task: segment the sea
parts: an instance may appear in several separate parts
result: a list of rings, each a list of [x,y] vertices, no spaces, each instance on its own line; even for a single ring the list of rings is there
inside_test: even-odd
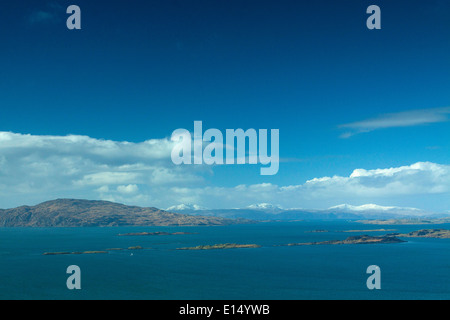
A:
[[[426,228],[449,228],[450,224],[428,225],[368,225],[353,221],[328,221],[265,222],[261,223],[223,226],[167,227],[102,227],[46,228],[0,228],[0,299],[5,300],[211,300],[407,300],[450,299],[450,239],[404,238],[408,242],[387,244],[367,244],[284,246],[287,244],[342,239],[359,234],[382,235],[392,232],[403,233]],[[180,248],[224,243],[257,244],[261,247],[209,250],[176,250]],[[79,267],[80,289],[68,289],[67,280],[72,274],[66,271],[71,264]],[[366,269],[373,265],[378,266],[380,289],[369,289],[366,282],[371,275]],[[54,255],[43,255],[44,252],[104,251],[113,248],[120,248],[124,250],[109,250],[105,253]],[[118,236],[122,234],[139,232],[185,232],[190,234],[160,235],[140,235]],[[382,228],[396,231],[368,231]],[[346,230],[364,230],[360,232],[342,232]],[[329,232],[311,232],[316,230],[326,230]],[[143,249],[126,249],[138,246]]]

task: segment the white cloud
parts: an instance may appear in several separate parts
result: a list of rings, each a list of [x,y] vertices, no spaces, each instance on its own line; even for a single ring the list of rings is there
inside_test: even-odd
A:
[[[102,186],[95,190],[96,191],[100,193],[105,193],[109,192],[109,187],[105,185],[106,186]]]
[[[404,194],[425,194],[450,192],[450,166],[437,164],[429,162],[419,162],[412,165],[392,168],[367,170],[363,169],[356,169],[347,177],[335,176],[309,180],[304,184],[304,188],[317,191],[318,190],[329,192],[334,195],[353,193],[358,196],[371,196],[369,195],[387,196],[397,194],[401,195]]]
[[[120,193],[125,194],[133,194],[137,193],[139,189],[137,185],[135,184],[130,184],[128,185],[120,185],[117,187],[117,191]]]
[[[450,120],[450,107],[445,107],[441,108],[437,108],[413,110],[395,113],[392,113],[381,115],[379,117],[356,122],[341,125],[338,127],[350,130],[345,132],[341,136],[341,138],[348,138],[356,134],[373,131],[374,130],[397,127],[405,127],[429,124],[432,123],[445,122]]]
[[[387,206],[394,203],[398,205],[409,207],[413,206],[428,209],[444,210],[450,205],[450,166],[427,162],[419,162],[412,165],[381,169],[356,169],[347,176],[338,176],[314,178],[301,184],[285,186],[280,186],[268,183],[249,185],[238,185],[234,187],[178,188],[172,188],[171,193],[178,199],[177,203],[196,203],[213,208],[225,208],[244,207],[257,202],[277,203],[286,208],[312,208],[325,209],[340,203],[381,203]],[[440,200],[435,201],[436,197]]]
[[[129,183],[137,181],[139,178],[137,173],[131,172],[117,172],[106,171],[90,174],[84,175],[81,180],[73,181],[74,185],[84,186],[95,185],[93,186],[100,185],[104,185]]]

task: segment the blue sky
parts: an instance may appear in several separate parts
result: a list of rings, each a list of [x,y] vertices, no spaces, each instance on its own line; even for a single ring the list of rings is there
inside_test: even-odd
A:
[[[166,207],[188,201],[209,207],[238,207],[260,202],[275,202],[287,207],[320,208],[342,203],[408,206],[443,212],[450,209],[450,125],[450,3],[446,1],[301,1],[207,1],[195,0],[173,1],[20,1],[0,5],[1,66],[0,71],[0,131],[4,132],[0,148],[0,193],[0,207],[30,204],[59,197],[101,198],[133,204]],[[204,128],[280,129],[280,170],[276,176],[261,176],[257,165],[223,166],[174,166],[166,160],[170,153],[169,135],[177,128],[193,129],[194,120],[202,120]],[[65,9],[72,4],[79,5],[82,13],[82,30],[67,30]],[[382,30],[368,30],[366,9],[371,3],[381,7]],[[149,139],[158,150],[143,158],[136,150],[144,150]],[[367,170],[366,180],[350,176],[357,169]]]

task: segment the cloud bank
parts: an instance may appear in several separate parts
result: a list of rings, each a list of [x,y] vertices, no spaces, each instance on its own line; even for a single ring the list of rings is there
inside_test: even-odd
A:
[[[58,197],[72,197],[101,198],[127,202],[152,200],[148,188],[173,184],[182,185],[201,181],[202,177],[192,168],[182,168],[173,165],[170,159],[170,153],[173,143],[168,139],[154,139],[136,143],[96,139],[85,136],[74,135],[62,136],[41,136],[21,134],[6,132],[0,132],[0,191],[3,196],[1,206],[14,205]]]
[[[392,168],[368,170],[362,169],[356,169],[348,176],[339,176],[315,178],[300,184],[285,186],[280,186],[268,183],[248,185],[241,185],[231,188],[212,187],[206,188],[173,188],[173,192],[179,195],[179,199],[187,203],[199,203],[208,207],[218,202],[234,204],[230,207],[244,207],[250,203],[258,202],[278,203],[287,208],[323,208],[341,203],[365,204],[373,202],[387,204],[395,203],[399,205],[422,208],[430,198],[439,197],[442,208],[436,208],[441,211],[450,206],[450,166],[427,162],[419,162],[411,165]],[[214,199],[214,201],[207,201],[203,199]]]
[[[343,203],[358,205],[373,203],[387,206],[392,205],[442,210],[450,208],[450,165],[427,162],[420,162],[398,167],[375,169],[356,169],[345,176],[316,177],[297,184],[281,186],[269,183],[239,184],[229,187],[220,186],[220,181],[214,181],[213,167],[188,165],[177,166],[172,163],[170,156],[173,145],[169,138],[148,140],[138,143],[97,139],[80,135],[57,136],[42,136],[4,132],[0,133],[0,209],[26,204],[35,204],[42,201],[64,197],[108,200],[131,204],[164,208],[185,203],[193,203],[210,208],[242,208],[254,203],[275,203],[287,208],[326,208]],[[225,168],[232,174],[233,166],[229,166]]]

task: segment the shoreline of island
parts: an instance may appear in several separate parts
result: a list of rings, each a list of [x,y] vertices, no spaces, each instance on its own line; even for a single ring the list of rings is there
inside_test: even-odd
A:
[[[385,235],[377,236],[371,236],[366,234],[347,237],[346,239],[340,240],[330,240],[311,242],[281,244],[272,246],[295,246],[318,245],[337,245],[360,244],[388,244],[403,243],[408,241],[399,238],[427,238],[450,239],[450,230],[446,229],[422,229],[406,233],[389,233]],[[222,243],[224,244],[201,245],[190,247],[184,247],[176,248],[176,250],[209,250],[232,249],[255,248],[263,247],[258,244],[250,244]],[[72,252],[67,251],[57,252],[44,252],[43,255],[58,255],[81,254],[100,254],[109,253],[109,251],[130,250],[134,250],[145,249],[141,246],[132,246],[125,249],[123,248],[111,248],[103,250],[76,251]],[[184,234],[188,234],[190,233],[179,232],[172,233],[162,232],[142,232],[138,233],[122,234],[123,235],[163,235]],[[347,230],[347,232],[353,232],[360,231],[362,230]],[[319,232],[327,232],[326,230],[322,230]]]

